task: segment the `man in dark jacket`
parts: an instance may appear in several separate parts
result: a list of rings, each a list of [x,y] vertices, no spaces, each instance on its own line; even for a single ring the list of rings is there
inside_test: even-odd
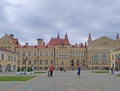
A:
[[[80,73],[81,69],[80,66],[78,66],[77,71],[77,75],[81,76],[80,75]]]

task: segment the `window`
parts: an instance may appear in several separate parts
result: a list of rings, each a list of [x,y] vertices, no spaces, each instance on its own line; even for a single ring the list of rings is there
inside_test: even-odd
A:
[[[16,57],[14,57],[14,61],[16,61]]]
[[[51,52],[50,55],[53,56],[54,56],[54,52]]]
[[[118,54],[118,60],[120,60],[120,54]]]
[[[40,59],[40,65],[44,64],[43,63],[42,59],[41,61]]]
[[[37,63],[37,61],[35,59],[34,62],[35,66]]]
[[[18,56],[20,56],[20,52],[19,51],[17,52]]]
[[[11,56],[11,61],[13,61],[13,56]]]
[[[118,58],[117,54],[116,56],[116,60]]]
[[[28,64],[31,65],[31,60],[30,61],[29,59]]]
[[[28,56],[31,56],[31,52],[28,52]]]
[[[25,52],[23,52],[23,56],[25,56]]]
[[[34,52],[34,56],[36,56],[36,54],[38,53]]]
[[[8,56],[8,61],[10,61],[10,56]]]
[[[80,52],[78,52],[78,56],[80,56]]]
[[[112,60],[114,60],[114,55],[112,55]]]
[[[103,53],[102,56],[102,61],[106,61],[106,53]]]
[[[40,56],[42,56],[42,52],[40,52]]]
[[[45,65],[48,65],[48,60],[45,60]]]
[[[48,52],[46,52],[46,56],[48,56]]]
[[[93,59],[94,63],[96,61],[98,61],[98,57],[97,53],[94,53]]]
[[[85,53],[83,52],[80,54],[83,56],[85,56]]]
[[[52,61],[51,59],[50,64],[53,65],[53,60]]]
[[[66,54],[59,54],[59,58],[62,59],[66,59]]]
[[[20,65],[20,60],[18,60],[17,64]]]

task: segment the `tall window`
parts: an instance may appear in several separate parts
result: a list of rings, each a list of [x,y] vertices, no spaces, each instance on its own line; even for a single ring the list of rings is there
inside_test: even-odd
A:
[[[106,53],[103,53],[102,56],[102,64],[106,64]]]
[[[23,56],[25,56],[25,52],[23,52]]]
[[[53,65],[53,60],[52,61],[51,59],[50,64]]]
[[[78,56],[80,56],[80,52],[78,52]]]
[[[41,61],[40,59],[40,65],[44,64],[43,63],[42,59]]]
[[[102,61],[106,61],[106,53],[103,53],[102,56]]]
[[[40,56],[42,56],[42,52],[40,52]]]
[[[10,56],[8,56],[8,61],[10,61]]]
[[[17,64],[20,65],[20,60],[18,60]]]
[[[20,52],[18,51],[17,53],[19,57],[20,53]]]
[[[59,54],[59,58],[62,59],[66,59],[67,55],[66,57],[66,54]]]
[[[46,52],[46,56],[48,56],[48,52]]]
[[[28,52],[28,56],[31,56],[31,52]]]
[[[51,52],[50,55],[53,56],[54,56],[54,52]]]
[[[35,66],[37,63],[37,61],[35,59],[34,62]]]
[[[112,55],[112,60],[114,60],[114,55]]]
[[[120,54],[118,54],[118,60],[120,60]]]
[[[45,65],[48,65],[48,60],[45,60]]]
[[[98,60],[98,56],[96,52],[95,54],[94,52],[93,61],[97,61]]]
[[[98,54],[96,53],[94,53],[93,59],[92,59],[95,65],[96,63],[97,65],[98,58]]]
[[[38,53],[34,52],[34,56],[38,55],[36,54]]]

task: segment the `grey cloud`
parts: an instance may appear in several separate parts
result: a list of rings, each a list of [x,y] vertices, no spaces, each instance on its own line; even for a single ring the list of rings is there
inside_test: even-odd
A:
[[[7,32],[9,33],[8,29],[9,30],[15,34],[18,38],[23,44],[23,39],[26,43],[26,41],[30,42],[30,44],[34,43],[38,37],[40,37],[44,39],[44,40],[48,42],[49,41],[51,37],[56,37],[58,32],[60,33],[61,37],[64,37],[64,35],[67,31],[71,43],[88,41],[84,39],[87,39],[89,33],[91,33],[93,37],[95,37],[103,35],[107,35],[111,37],[116,35],[117,31],[119,34],[119,29],[120,29],[119,25],[120,23],[119,19],[120,14],[119,9],[120,11],[120,1],[116,0],[58,0],[24,0],[12,2],[3,0],[1,0],[0,3],[0,10],[3,14],[0,14],[0,28],[2,33]],[[11,10],[11,12],[6,12],[7,10]],[[28,39],[31,38],[31,41]],[[107,32],[110,31],[109,33]]]

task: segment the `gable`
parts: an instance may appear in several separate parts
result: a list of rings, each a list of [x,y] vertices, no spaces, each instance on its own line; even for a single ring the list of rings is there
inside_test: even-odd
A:
[[[112,39],[108,37],[104,36],[101,37],[97,39],[92,42],[92,45],[97,46],[114,46],[115,44],[115,40]]]

